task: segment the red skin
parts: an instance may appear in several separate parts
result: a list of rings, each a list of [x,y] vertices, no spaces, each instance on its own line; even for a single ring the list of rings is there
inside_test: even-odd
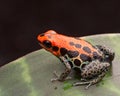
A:
[[[73,37],[66,36],[59,34],[52,30],[50,30],[46,32],[45,31],[44,36],[41,37],[39,34],[37,38],[39,40],[37,41],[44,42],[42,41],[47,40],[51,41],[52,45],[52,46],[56,46],[60,48],[58,49],[63,48],[65,48],[69,50],[75,50],[79,52],[80,53],[85,54],[91,57],[92,57],[92,53],[95,52],[97,52],[99,54],[97,51],[98,50],[94,48],[91,44],[86,41],[82,39],[81,38],[77,39]],[[91,53],[89,54],[86,52],[81,48],[77,48],[74,46],[72,46],[68,43],[70,42],[74,42],[76,44],[80,44],[80,45],[89,47],[91,49]],[[52,53],[56,56],[60,56],[60,54],[61,56],[60,51],[58,51],[56,52],[51,49],[46,49],[42,44],[41,46]],[[49,36],[53,37],[51,39],[47,37]]]

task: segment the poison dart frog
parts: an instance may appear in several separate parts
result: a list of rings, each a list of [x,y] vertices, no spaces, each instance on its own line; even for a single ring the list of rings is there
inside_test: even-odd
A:
[[[87,89],[92,85],[97,83],[102,80],[106,73],[110,68],[110,66],[114,58],[115,54],[112,50],[104,46],[100,45],[93,45],[89,42],[81,38],[67,36],[60,34],[59,34],[53,30],[48,30],[48,31],[39,35],[38,36],[37,38],[41,46],[45,49],[50,52],[54,55],[59,58],[62,63],[63,61],[63,63],[66,67],[65,71],[59,76],[55,71],[54,73],[56,76],[57,77],[51,80],[54,81],[63,81],[67,79],[71,79],[68,76],[71,71],[71,69],[74,69],[75,71],[80,73],[79,75],[81,79],[81,81],[79,82],[73,83],[73,86],[86,85],[88,86],[84,87]]]

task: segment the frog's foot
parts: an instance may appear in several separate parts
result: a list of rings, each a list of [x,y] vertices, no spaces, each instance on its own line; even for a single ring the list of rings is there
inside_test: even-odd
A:
[[[52,77],[51,82],[58,81],[59,80],[59,76],[55,70],[53,73],[54,74],[56,78],[53,78]]]
[[[65,72],[60,75],[59,76],[55,70],[53,73],[54,74],[56,78],[52,78],[51,81],[51,82],[58,81],[63,81],[72,79],[72,77],[66,77],[65,79],[66,73],[67,72]]]
[[[88,85],[84,88],[87,89],[92,85],[92,83],[88,81],[89,82],[85,81],[86,82],[77,82],[72,85],[75,86]]]
[[[106,59],[110,61],[112,61],[113,60],[115,56],[115,51],[114,53],[111,49],[101,45],[96,45],[97,48],[104,53]]]
[[[101,80],[102,80],[102,79],[105,75],[109,68],[110,64],[105,62],[106,63],[102,62],[101,62],[97,60],[96,60],[94,61],[93,61],[87,65],[82,69],[81,75],[83,79],[85,79],[87,80],[82,82],[78,82],[74,84],[73,85],[73,86],[86,85],[88,85],[84,88],[87,89],[92,85],[95,84]]]
[[[105,75],[105,72],[104,72],[101,74],[96,78],[89,81],[79,82],[74,83],[73,86],[74,86],[87,85],[85,88],[86,89],[88,89],[90,86],[95,84],[102,80],[102,79]]]

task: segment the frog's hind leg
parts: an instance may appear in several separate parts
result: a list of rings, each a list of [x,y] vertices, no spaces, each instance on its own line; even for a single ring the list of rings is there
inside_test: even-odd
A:
[[[85,88],[86,89],[88,89],[90,86],[95,84],[102,80],[102,79],[105,75],[105,72],[101,72],[103,73],[101,74],[96,78],[90,81],[78,82],[73,84],[73,86],[74,86],[87,85]]]
[[[78,82],[73,84],[73,86],[88,85],[84,88],[87,89],[92,85],[97,83],[102,80],[103,76],[104,77],[110,66],[110,64],[108,63],[102,63],[97,60],[96,60],[94,61],[93,61],[89,64],[84,67],[81,74],[82,78],[87,80],[88,81]]]
[[[105,60],[106,61],[110,62],[111,64],[111,62],[114,58],[115,54],[111,49],[101,45],[96,45],[96,46],[99,50],[103,52]]]

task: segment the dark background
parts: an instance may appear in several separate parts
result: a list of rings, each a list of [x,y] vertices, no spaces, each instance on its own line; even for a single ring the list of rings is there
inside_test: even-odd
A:
[[[53,29],[60,33],[67,35],[74,36],[82,36],[95,34],[108,33],[112,33],[120,32],[120,1],[114,0],[84,0],[32,0],[34,1],[28,0],[0,0],[0,66],[9,62],[13,60],[35,50],[38,50],[40,47],[37,42],[36,37],[38,34],[43,32],[49,29]]]

